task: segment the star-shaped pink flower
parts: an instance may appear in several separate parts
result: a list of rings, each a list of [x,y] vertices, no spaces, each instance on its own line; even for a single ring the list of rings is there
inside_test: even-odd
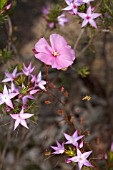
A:
[[[6,78],[3,80],[1,81],[4,82],[14,81],[15,78],[21,74],[19,73],[17,73],[17,66],[12,73],[6,72],[5,73],[5,74],[7,78]]]
[[[97,26],[94,20],[96,18],[100,16],[102,14],[96,13],[92,13],[92,11],[91,6],[89,6],[86,13],[78,13],[79,16],[83,19],[85,20],[82,22],[82,27],[86,26],[89,22],[90,25],[92,25],[92,27],[97,28]]]
[[[52,34],[51,36],[50,34],[50,39],[51,47],[48,43],[45,39],[46,38],[42,38],[36,43],[35,48],[36,54],[35,52],[35,57],[42,61],[43,62],[48,65],[50,65],[53,67],[51,68],[63,69],[69,67],[73,62],[75,58],[75,54],[74,52],[63,37],[58,34]]]
[[[73,14],[77,14],[78,12],[78,8],[81,4],[80,0],[65,0],[65,2],[66,2],[68,6],[63,9],[64,10],[69,11],[70,13],[70,10]]]
[[[65,149],[64,147],[64,143],[61,144],[57,141],[56,140],[57,146],[52,146],[50,147],[56,151],[51,154],[63,154]]]
[[[25,119],[27,119],[31,117],[32,115],[33,117],[33,114],[25,113],[24,114],[24,109],[22,109],[20,113],[21,114],[10,114],[10,115],[14,120],[15,118],[14,131],[19,125],[20,124],[26,128],[28,129],[28,127]]]
[[[57,17],[57,22],[58,20],[59,25],[64,26],[66,22],[67,23],[69,21],[65,16],[65,14],[61,14],[61,15]]]
[[[34,67],[32,67],[31,62],[27,68],[24,63],[23,66],[24,66],[22,70],[25,75],[27,76],[31,75],[32,71],[33,73]]]
[[[69,163],[70,161],[74,162],[78,162],[78,164],[79,170],[81,170],[82,166],[84,165],[90,167],[94,167],[92,165],[87,159],[92,152],[93,151],[84,152],[83,155],[79,149],[77,149],[77,156],[75,156],[71,158],[68,159]]]
[[[14,83],[12,81],[11,83],[11,89],[9,89],[9,93],[18,93],[19,95],[19,88],[16,88]]]
[[[46,91],[46,88],[43,86],[46,85],[46,81],[42,80],[42,75],[40,71],[38,75],[37,74],[37,79],[35,76],[35,88],[37,86],[41,89]]]
[[[14,108],[11,100],[13,98],[17,95],[19,94],[17,93],[9,93],[7,88],[5,84],[4,88],[3,93],[0,93],[0,105],[4,103],[9,106],[9,107]]]
[[[81,137],[82,139],[84,135],[78,136],[78,130],[76,130],[72,136],[68,135],[69,134],[64,133],[64,135],[67,140],[68,141],[64,144],[71,144],[77,147],[78,147],[78,142],[77,141],[81,139]]]

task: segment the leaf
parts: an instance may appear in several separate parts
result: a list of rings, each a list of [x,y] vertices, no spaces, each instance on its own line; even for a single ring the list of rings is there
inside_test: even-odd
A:
[[[7,0],[0,0],[0,9],[1,11],[7,2]]]

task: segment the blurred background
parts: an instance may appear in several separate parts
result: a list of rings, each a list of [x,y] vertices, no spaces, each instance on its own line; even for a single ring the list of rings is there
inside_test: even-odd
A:
[[[76,57],[74,64],[65,71],[59,71],[55,69],[49,69],[49,82],[51,82],[51,89],[56,96],[66,104],[65,108],[55,99],[47,95],[39,95],[37,102],[37,106],[34,112],[38,117],[35,123],[29,121],[29,131],[21,126],[17,131],[13,131],[13,123],[6,124],[11,121],[10,120],[9,116],[1,114],[0,125],[0,162],[1,170],[66,170],[77,169],[77,168],[65,163],[65,156],[51,156],[50,152],[51,152],[50,146],[55,144],[55,140],[64,141],[63,133],[73,133],[77,129],[81,130],[82,133],[86,135],[86,139],[87,141],[95,152],[93,156],[98,157],[111,148],[110,147],[113,140],[113,36],[112,27],[110,26],[102,28],[98,24],[99,29],[95,30],[90,28],[85,29],[81,29],[81,22],[74,15],[66,14],[70,21],[63,27],[57,24],[55,28],[49,28],[46,20],[42,12],[42,8],[51,5],[55,5],[56,1],[34,0],[35,1],[27,0],[17,0],[7,20],[0,28],[0,68],[1,80],[2,80],[4,72],[12,66],[25,63],[27,66],[31,61],[36,67],[36,73],[38,73],[41,69],[45,79],[45,66],[35,58],[32,50],[35,44],[40,38],[45,37],[48,41],[50,34],[57,33],[65,37],[65,38],[75,51]],[[105,170],[104,161],[98,159],[95,160],[97,168],[100,170]],[[81,100],[86,96],[92,97],[90,100]],[[70,123],[72,118],[74,126]],[[51,101],[49,105],[47,99]],[[102,19],[99,23],[103,24]],[[8,53],[5,52],[7,47]],[[64,87],[63,91],[60,87]],[[66,113],[65,117],[64,109]]]

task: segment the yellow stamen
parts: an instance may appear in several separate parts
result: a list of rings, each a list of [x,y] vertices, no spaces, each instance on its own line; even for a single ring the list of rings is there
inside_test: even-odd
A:
[[[58,56],[58,52],[56,51],[55,51],[52,53],[54,57]]]

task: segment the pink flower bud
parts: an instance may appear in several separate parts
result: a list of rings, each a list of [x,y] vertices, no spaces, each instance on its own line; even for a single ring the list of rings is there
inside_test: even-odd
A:
[[[6,109],[6,112],[10,112],[10,108],[8,106]]]
[[[18,97],[19,99],[23,97],[23,94],[19,94]]]
[[[36,75],[34,75],[31,80],[31,83],[34,83],[36,79]]]
[[[69,163],[72,161],[67,159],[67,160],[64,162]]]
[[[24,105],[23,104],[22,109],[26,109],[27,107],[28,106]]]

